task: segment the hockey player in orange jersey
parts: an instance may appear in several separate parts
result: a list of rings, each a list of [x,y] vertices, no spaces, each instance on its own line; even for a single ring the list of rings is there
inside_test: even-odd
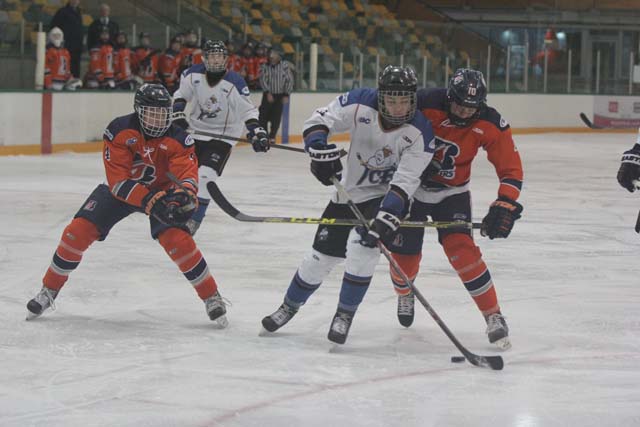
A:
[[[89,70],[85,77],[87,88],[115,89],[114,70],[114,60],[113,47],[109,38],[110,36],[108,27],[103,27],[100,35],[99,44],[90,49],[90,59]]]
[[[48,34],[49,42],[47,45],[45,61],[45,89],[58,90],[74,90],[82,86],[82,82],[71,75],[70,66],[70,53],[64,46],[64,32],[59,28],[54,26]]]
[[[115,85],[117,89],[133,90],[138,86],[134,78],[132,68],[132,52],[127,46],[128,39],[125,32],[120,32],[115,36],[113,56],[114,54],[114,69]]]
[[[71,273],[79,264],[84,253],[93,242],[104,240],[113,226],[134,212],[145,212],[149,217],[152,238],[157,239],[204,302],[208,317],[223,327],[227,325],[225,304],[218,291],[216,282],[210,273],[206,262],[187,229],[185,224],[197,207],[198,172],[192,137],[183,130],[171,124],[172,97],[162,85],[145,84],[136,91],[134,103],[135,113],[113,119],[104,133],[103,160],[108,184],[99,184],[85,202],[65,229],[52,261],[43,279],[43,286],[39,293],[27,303],[27,320],[39,317],[48,307],[55,308],[54,301]],[[169,171],[179,180],[180,185],[173,183],[168,176]]]
[[[496,110],[486,105],[487,88],[481,72],[469,69],[458,69],[450,80],[447,88],[419,90],[418,95],[418,108],[432,122],[437,144],[434,159],[423,175],[421,187],[416,191],[409,220],[424,221],[429,216],[435,221],[471,221],[471,198],[469,186],[472,163],[480,148],[487,151],[488,159],[494,166],[500,182],[496,198],[482,222],[481,234],[491,239],[508,237],[523,208],[517,201],[522,187],[523,173],[521,159],[512,139],[510,126]],[[438,229],[438,238],[449,260],[486,321],[488,340],[504,350],[510,347],[507,324],[502,314],[489,270],[484,262],[479,248],[475,245],[471,231],[467,229]],[[389,248],[410,279],[414,280],[418,273],[424,234],[423,228],[402,228]],[[409,327],[414,319],[414,295],[398,275],[391,271],[391,276],[398,298],[398,319],[403,326]]]

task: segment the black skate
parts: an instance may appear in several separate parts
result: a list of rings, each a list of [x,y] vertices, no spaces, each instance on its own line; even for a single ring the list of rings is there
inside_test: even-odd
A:
[[[414,319],[414,313],[415,297],[412,292],[406,295],[398,295],[397,316],[400,324],[405,327],[409,328],[412,324]]]
[[[486,317],[487,327],[486,331],[490,343],[494,344],[502,350],[506,350],[510,348],[511,344],[508,336],[509,330],[503,315],[499,313],[495,313]]]
[[[226,307],[225,302],[218,291],[215,294],[205,300],[204,301],[206,309],[208,315],[211,320],[216,322],[221,328],[226,328],[228,325],[228,321],[225,315],[226,313]]]
[[[328,335],[328,339],[333,342],[340,344],[344,344],[347,338],[349,330],[355,314],[354,312],[349,312],[339,309],[338,309],[332,321],[330,329]]]
[[[293,316],[297,313],[298,309],[291,306],[285,302],[274,312],[270,315],[263,318],[262,320],[262,324],[265,330],[269,332],[274,332],[284,325],[290,321]]]
[[[54,310],[56,309],[54,301],[59,291],[54,290],[47,288],[43,286],[39,293],[32,299],[27,303],[27,308],[28,310],[26,320],[32,320],[40,316],[44,311],[50,307]]]

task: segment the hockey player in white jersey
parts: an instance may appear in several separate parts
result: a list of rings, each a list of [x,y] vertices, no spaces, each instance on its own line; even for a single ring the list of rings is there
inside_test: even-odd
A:
[[[289,321],[339,262],[346,257],[346,263],[337,310],[333,318],[328,335],[329,340],[341,344],[345,342],[355,313],[367,290],[380,255],[378,241],[389,242],[409,207],[409,200],[419,185],[421,175],[431,160],[435,147],[434,137],[430,122],[421,114],[416,114],[417,79],[412,69],[393,66],[387,66],[378,79],[378,89],[364,88],[351,91],[337,98],[326,107],[317,109],[305,123],[303,132],[305,147],[311,158],[311,170],[315,177],[325,185],[331,185],[332,176],[340,178],[349,195],[368,219],[374,219],[369,233],[362,226],[354,228],[320,225],[314,239],[312,251],[303,259],[288,288],[283,304],[273,313],[262,320],[263,328],[272,333]],[[322,216],[337,218],[355,218],[349,207],[335,191]],[[340,151],[335,144],[327,144],[330,135],[350,131],[350,145],[346,169],[342,170]]]
[[[241,137],[245,128],[248,130],[247,137],[256,152],[265,152],[269,150],[269,143],[267,133],[258,123],[259,112],[250,99],[250,93],[245,81],[238,73],[227,69],[228,52],[224,42],[207,40],[203,49],[203,63],[194,65],[184,71],[181,76],[179,88],[174,94],[173,122],[186,129],[191,128],[195,142],[195,148],[199,164],[199,178],[200,182],[198,195],[199,207],[187,224],[194,235],[205,215],[210,199],[206,184],[221,176],[235,142],[221,138],[213,138],[206,133],[228,136],[234,138]],[[185,110],[189,103],[190,111],[188,119]]]

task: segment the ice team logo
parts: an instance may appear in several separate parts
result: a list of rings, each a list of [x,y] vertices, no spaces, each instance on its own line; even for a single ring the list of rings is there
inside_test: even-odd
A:
[[[397,157],[389,145],[377,150],[372,156],[365,160],[360,153],[356,153],[357,158],[364,170],[356,185],[359,185],[368,179],[369,183],[374,184],[386,184],[390,182],[397,167],[398,161]]]
[[[213,118],[217,117],[218,113],[222,111],[221,107],[220,107],[217,99],[213,94],[207,101],[202,109],[202,110],[198,117],[198,120],[202,120],[204,118]]]
[[[343,107],[347,105],[348,101],[349,93],[347,92],[339,97],[339,101],[341,105]]]
[[[185,146],[189,146],[193,145],[195,141],[192,136],[193,135],[188,135],[185,139]]]
[[[249,91],[248,87],[245,86],[242,90],[242,95],[248,96],[250,95],[250,91]]]

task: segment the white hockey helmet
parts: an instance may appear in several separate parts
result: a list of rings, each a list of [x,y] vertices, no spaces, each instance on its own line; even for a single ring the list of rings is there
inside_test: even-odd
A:
[[[62,46],[64,42],[64,34],[62,30],[58,27],[53,27],[48,34],[49,42],[58,48]]]

